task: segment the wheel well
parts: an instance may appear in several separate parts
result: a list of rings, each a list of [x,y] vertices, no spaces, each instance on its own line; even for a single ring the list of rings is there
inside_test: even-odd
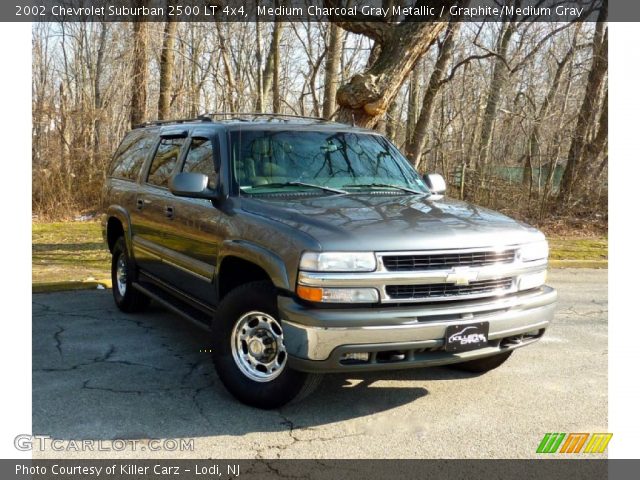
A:
[[[110,251],[113,251],[113,248],[117,240],[122,236],[124,236],[124,231],[123,226],[120,220],[114,217],[109,217],[107,224],[107,240],[108,246]]]
[[[228,293],[232,290],[241,285],[252,282],[265,280],[271,282],[271,279],[265,270],[250,261],[244,260],[238,257],[230,256],[224,258],[220,267],[218,275],[218,288],[220,301]]]

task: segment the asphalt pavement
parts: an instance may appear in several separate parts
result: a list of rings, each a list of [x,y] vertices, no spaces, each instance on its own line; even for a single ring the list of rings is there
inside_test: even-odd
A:
[[[568,269],[550,271],[549,283],[559,290],[559,306],[554,322],[540,342],[517,351],[501,368],[480,376],[443,368],[326,376],[318,391],[301,403],[273,411],[262,411],[241,405],[226,392],[212,367],[206,334],[155,304],[145,314],[125,315],[116,309],[109,290],[81,291],[33,295],[33,433],[50,437],[34,444],[33,458],[488,458],[535,458],[535,450],[546,432],[607,432],[607,270]]]

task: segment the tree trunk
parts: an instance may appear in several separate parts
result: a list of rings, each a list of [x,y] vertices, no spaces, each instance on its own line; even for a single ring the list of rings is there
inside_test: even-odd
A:
[[[553,103],[557,93],[563,73],[565,67],[573,56],[574,48],[573,44],[563,58],[558,64],[552,83],[544,99],[540,109],[536,116],[531,134],[529,137],[522,182],[523,186],[528,186],[529,192],[529,196],[531,196],[533,184],[533,178],[532,171],[534,158],[538,160],[538,166],[541,166],[540,155],[540,130],[542,123],[546,117],[549,109]],[[538,175],[542,175],[541,169]]]
[[[226,101],[228,102],[230,111],[234,112],[238,110],[238,102],[236,98],[234,98],[234,92],[237,92],[235,76],[231,64],[231,60],[227,46],[228,42],[226,37],[223,32],[220,22],[216,22],[216,26],[218,34],[220,54],[223,61],[223,65],[226,79]]]
[[[330,31],[329,43],[326,61],[324,85],[324,90],[323,109],[322,116],[327,120],[331,118],[336,108],[336,99],[339,70],[342,56],[343,44],[343,31],[338,25],[331,23],[329,27]]]
[[[596,168],[595,162],[605,149],[608,141],[608,88],[606,88],[603,97],[602,105],[597,126],[597,132],[593,139],[585,146],[585,154],[584,156],[587,161],[587,170],[592,171],[598,171],[598,175],[603,169],[602,164]],[[594,178],[594,175],[589,175],[589,178]]]
[[[338,120],[347,123],[353,123],[366,128],[374,128],[386,111],[416,63],[433,44],[439,35],[446,27],[446,22],[405,22],[395,26],[384,23],[369,27],[368,33],[379,40],[380,52],[373,64],[363,73],[354,75],[347,84],[340,87],[337,93],[339,108],[337,115]],[[363,34],[367,22],[354,23],[350,22],[340,22],[339,25],[348,30]]]
[[[146,119],[147,88],[148,78],[147,53],[147,23],[140,21],[133,22],[133,49],[133,64],[132,81],[131,104],[131,113],[130,120],[132,126],[144,123]]]
[[[591,120],[598,104],[598,98],[608,67],[608,29],[605,24],[607,16],[606,3],[599,15],[593,42],[593,58],[587,81],[586,89],[569,150],[566,167],[561,181],[560,200],[565,205],[571,201],[577,188],[577,180],[585,173],[588,165],[585,169],[586,159],[584,153],[588,132],[592,124]]]
[[[63,82],[61,82],[59,88],[59,111],[60,111],[58,128],[60,144],[60,161],[62,177],[64,178],[64,185],[67,193],[71,193],[72,174],[71,157],[70,159],[71,149],[71,136],[69,131],[67,106],[68,100]]]
[[[505,62],[510,42],[516,27],[516,22],[513,20],[503,24],[503,30],[498,40],[497,55],[494,61],[492,76],[480,131],[480,136],[479,155],[477,161],[477,166],[479,170],[483,170],[487,163],[489,146],[491,142],[492,135],[498,107],[500,101],[502,89],[506,81],[506,77],[508,72],[508,68]]]
[[[388,109],[385,120],[385,133],[387,137],[392,143],[396,143],[397,138],[398,112],[399,108],[398,104],[398,100],[397,98],[393,100]]]
[[[555,173],[560,159],[561,148],[564,141],[563,133],[565,124],[565,118],[567,113],[567,109],[569,105],[569,93],[572,89],[574,84],[574,74],[573,76],[574,67],[573,63],[569,61],[565,85],[564,84],[560,98],[562,99],[560,109],[557,115],[557,120],[559,128],[554,132],[553,137],[551,141],[552,145],[550,152],[551,164],[548,170],[546,179],[542,195],[542,200],[540,204],[540,208],[539,219],[543,219],[548,209],[548,200],[553,190]]]
[[[280,113],[280,84],[279,80],[280,70],[280,44],[282,33],[282,22],[277,21],[274,26],[272,45],[273,51],[273,68],[272,93],[273,113]],[[276,0],[275,4],[276,8],[280,2]]]
[[[421,79],[419,64],[419,61],[412,71],[409,83],[409,93],[407,113],[407,118],[405,130],[406,132],[404,146],[408,145],[413,142],[414,129],[418,118],[419,103]]]
[[[272,36],[272,40],[270,44],[269,49],[263,71],[262,75],[263,83],[262,87],[263,89],[262,95],[266,107],[268,95],[270,96],[272,89],[273,76],[274,64],[274,59],[276,55],[276,45],[273,41],[273,33]],[[277,24],[274,22],[274,30]]]
[[[174,58],[175,56],[174,48],[178,23],[171,18],[168,18],[165,24],[163,43],[160,64],[160,81],[159,90],[158,113],[158,119],[162,120],[169,119],[173,85]]]
[[[455,44],[455,37],[459,28],[460,24],[459,22],[450,26],[447,32],[435,65],[422,101],[422,105],[419,117],[417,120],[415,130],[411,141],[406,148],[408,158],[417,169],[421,166],[421,156],[427,141],[428,128],[433,110],[435,98],[442,84],[446,69],[453,52],[453,48]]]
[[[263,85],[264,81],[263,76],[262,44],[262,36],[260,23],[257,19],[255,23],[256,33],[256,51],[257,73],[258,76],[257,81],[258,85],[256,90],[258,95],[256,105],[256,111],[263,113],[265,105],[264,98],[264,89]],[[258,0],[256,0],[256,5],[258,4]]]
[[[103,101],[101,86],[101,80],[104,68],[104,55],[106,47],[107,23],[103,22],[100,26],[100,32],[96,63],[94,83],[94,134],[93,155],[95,159],[99,157],[101,138],[100,136],[101,132]]]

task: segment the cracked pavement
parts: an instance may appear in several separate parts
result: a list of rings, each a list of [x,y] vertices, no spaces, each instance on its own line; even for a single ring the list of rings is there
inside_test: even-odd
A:
[[[109,290],[81,291],[33,295],[33,433],[61,440],[56,446],[69,448],[54,452],[48,440],[44,452],[34,448],[33,458],[494,458],[533,457],[544,432],[607,432],[607,270],[568,269],[550,271],[549,283],[559,290],[559,304],[554,323],[540,342],[517,351],[506,364],[496,370],[479,376],[442,368],[326,376],[318,390],[303,402],[274,411],[260,411],[234,401],[221,384],[205,350],[210,347],[206,334],[155,304],[145,314],[127,315],[116,310]],[[130,443],[116,451],[77,451],[72,443],[85,439],[100,440],[107,448],[114,439],[138,440],[135,451]],[[194,439],[192,451],[150,451],[149,439]]]

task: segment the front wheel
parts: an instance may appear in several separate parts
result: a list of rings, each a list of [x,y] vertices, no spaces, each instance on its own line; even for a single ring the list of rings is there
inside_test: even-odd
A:
[[[285,345],[284,333],[279,321],[275,288],[268,282],[253,282],[238,287],[227,294],[221,302],[215,319],[212,326],[213,336],[213,358],[218,375],[229,392],[242,402],[248,405],[265,409],[273,409],[304,398],[320,383],[321,375],[313,375],[293,370],[287,365],[288,356]]]
[[[511,355],[513,350],[501,353],[496,355],[460,363],[452,364],[449,366],[455,369],[475,373],[485,373],[498,367],[504,363]]]

